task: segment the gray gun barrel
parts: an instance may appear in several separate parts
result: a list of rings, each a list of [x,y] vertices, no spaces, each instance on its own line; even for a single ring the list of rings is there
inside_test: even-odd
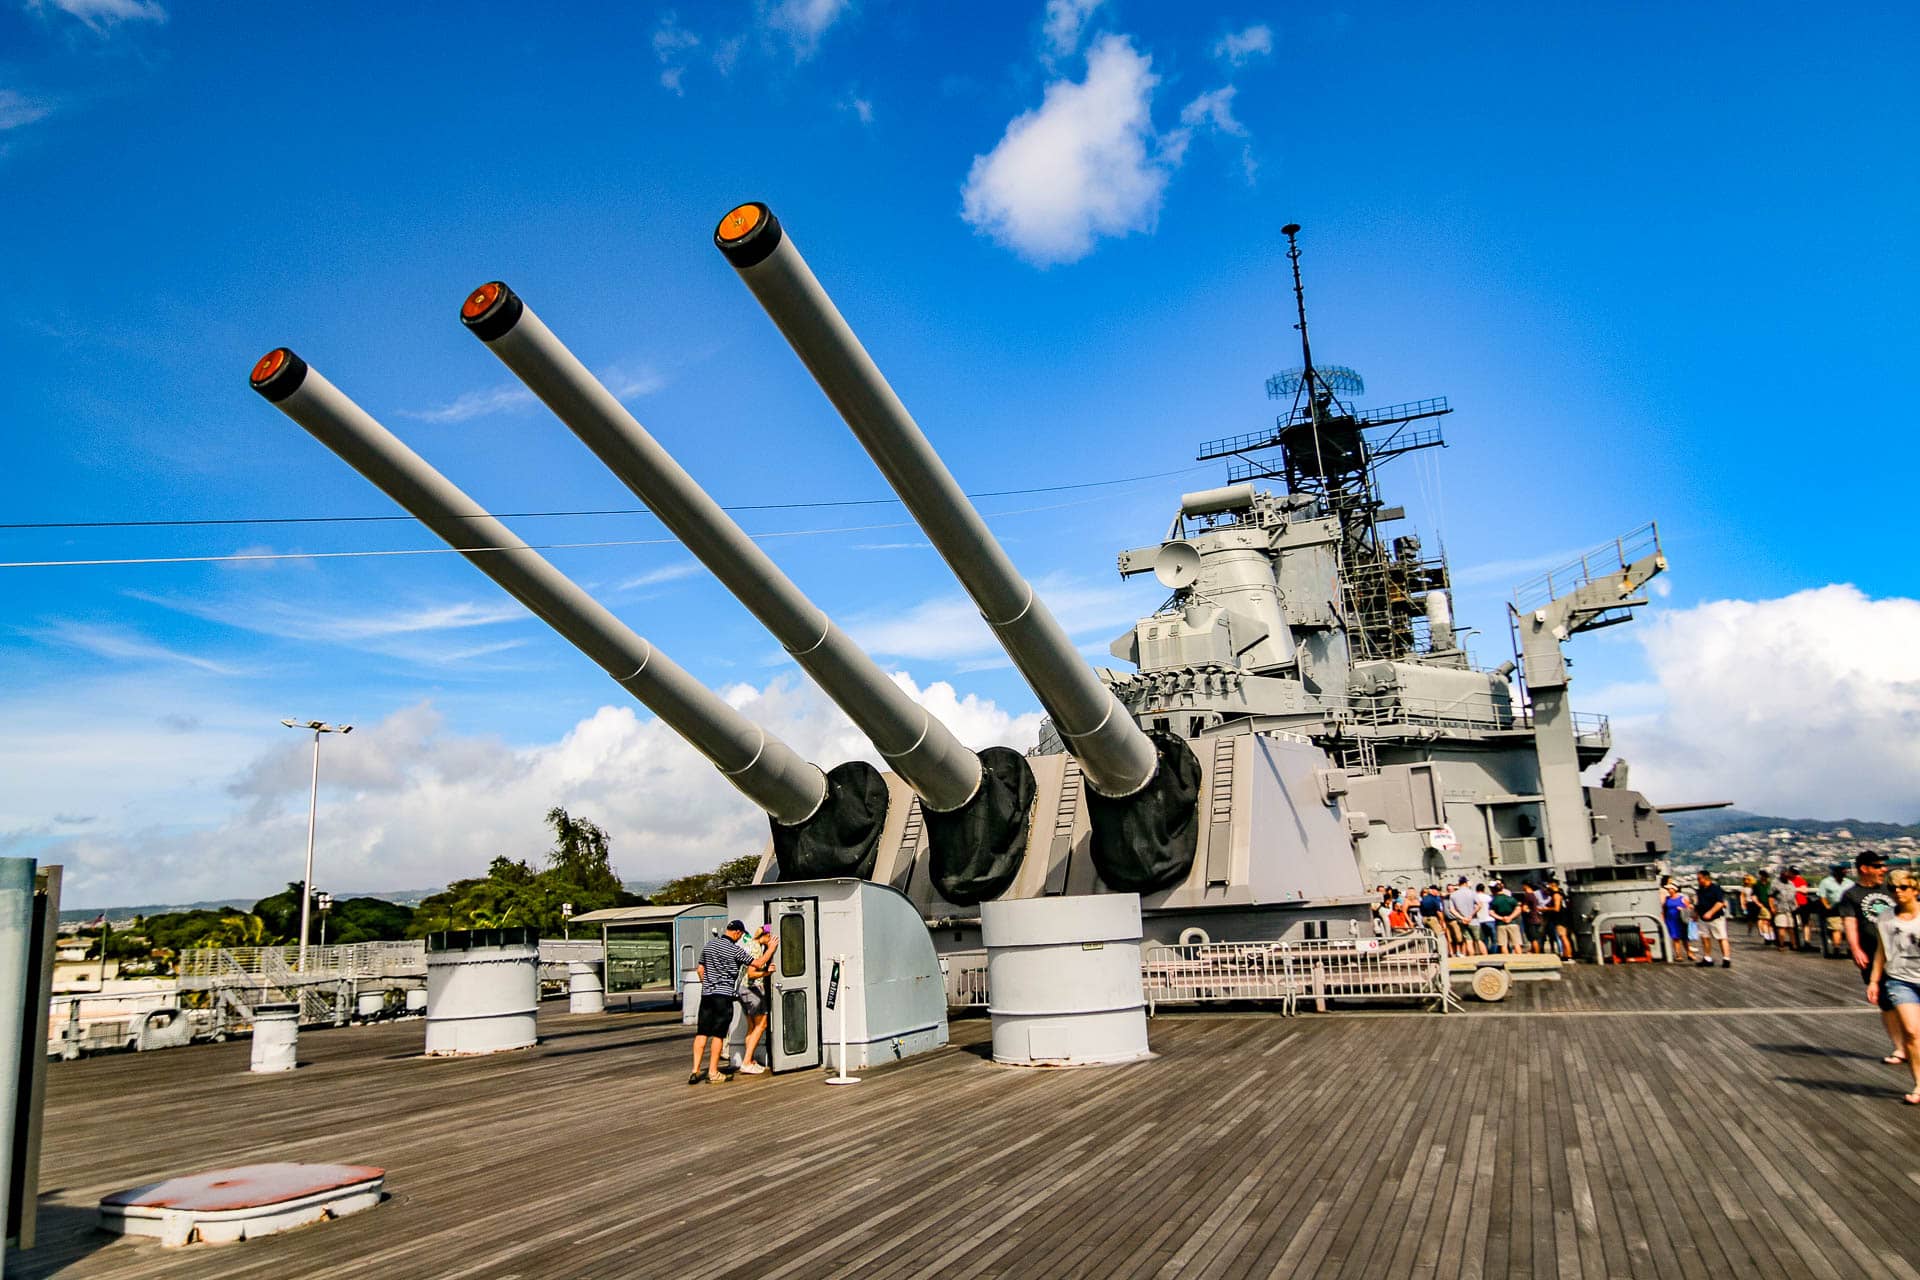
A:
[[[904,693],[878,665],[818,609],[506,284],[495,280],[472,292],[461,309],[463,322],[533,391],[772,633],[791,656],[853,720],[932,811],[952,811],[966,804],[980,786],[981,762],[950,730]]]
[[[256,364],[250,382],[258,392],[373,483],[589,657],[710,760],[742,792],[780,824],[801,824],[821,808],[828,782],[820,770],[713,693],[625,625],[290,350],[278,347]]]
[[[715,233],[715,242],[773,320],[960,581],[1049,715],[1095,791],[1111,797],[1130,796],[1148,783],[1156,772],[1156,747],[1076,650],[1066,633],[1020,575],[770,211],[761,203],[748,203],[729,212]]]

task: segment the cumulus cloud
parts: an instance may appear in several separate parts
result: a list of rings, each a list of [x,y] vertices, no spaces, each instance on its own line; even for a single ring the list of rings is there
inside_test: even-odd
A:
[[[455,734],[435,707],[422,702],[322,746],[316,877],[336,891],[426,887],[481,872],[495,854],[535,858],[551,843],[540,816],[555,803],[604,826],[612,837],[615,864],[628,880],[661,880],[761,850],[767,838],[766,818],[666,726],[626,705],[600,707],[555,742],[515,746],[495,737]],[[98,824],[43,840],[38,856],[68,866],[69,897],[78,904],[121,905],[130,896],[179,900],[270,892],[298,874],[304,848],[310,742],[288,733],[285,740],[224,757],[232,761],[221,816],[193,827]],[[822,765],[877,755],[842,713],[807,683],[783,676],[762,687],[740,685],[723,691],[728,701]],[[1026,750],[1037,738],[1038,714],[1016,714],[940,681],[924,686],[897,672],[895,683],[951,726],[971,747],[1000,744]]]
[[[1652,684],[1596,691],[1591,703],[1574,688],[1580,709],[1609,710],[1599,699],[1624,694],[1629,714],[1614,716],[1617,751],[1632,762],[1634,784],[1658,802],[1730,798],[1744,809],[1786,816],[1916,821],[1920,816],[1920,599],[1871,599],[1852,585],[1832,585],[1775,599],[1714,601],[1650,618],[1638,635],[1655,678]]]
[[[1043,19],[1042,30],[1048,54],[1055,59],[1068,57],[1077,50],[1089,18],[1101,6],[1102,0],[1047,0]]]
[[[0,133],[40,121],[51,113],[51,107],[11,89],[0,89]]]
[[[770,27],[786,36],[798,61],[804,61],[813,56],[824,33],[850,10],[850,0],[782,0],[768,13],[767,22]]]
[[[1014,118],[993,151],[975,158],[963,188],[963,218],[978,230],[1039,265],[1073,262],[1090,253],[1097,239],[1153,229],[1171,168],[1179,162],[1177,152],[1165,155],[1151,123],[1151,97],[1158,82],[1149,57],[1136,51],[1126,36],[1099,36],[1088,52],[1085,80],[1058,79],[1046,87],[1040,107]]]
[[[1273,47],[1272,30],[1264,24],[1255,24],[1241,31],[1224,35],[1215,44],[1212,51],[1214,56],[1237,68],[1256,58],[1270,54]]]

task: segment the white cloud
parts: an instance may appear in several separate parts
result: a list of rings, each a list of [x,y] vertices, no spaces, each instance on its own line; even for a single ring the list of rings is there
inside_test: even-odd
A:
[[[1232,114],[1232,103],[1237,91],[1233,85],[1227,85],[1197,96],[1183,108],[1180,115],[1181,123],[1191,128],[1209,126],[1231,136],[1245,137],[1248,131]]]
[[[704,566],[697,562],[689,560],[672,563],[646,572],[618,583],[612,590],[618,592],[660,585],[706,573]]]
[[[907,610],[852,617],[845,626],[851,638],[869,652],[894,658],[954,661],[962,671],[990,669],[1004,664],[1005,653],[969,598],[959,594],[925,600]],[[1107,637],[1133,620],[1135,599],[1129,590],[1119,587],[1082,585],[1060,579],[1046,579],[1035,585],[1037,594],[1070,636],[1093,635],[1101,636],[1099,648],[1104,651]]]
[[[159,643],[124,628],[100,626],[67,621],[56,621],[45,627],[30,631],[31,635],[47,643],[75,649],[101,657],[122,661],[185,665],[199,670],[222,675],[237,676],[249,674],[246,669],[200,657]]]
[[[582,719],[558,742],[513,746],[496,738],[450,733],[442,716],[428,703],[408,707],[322,746],[315,878],[335,890],[402,889],[478,874],[495,854],[536,858],[550,843],[540,816],[555,803],[606,827],[616,865],[630,879],[664,879],[760,850],[768,837],[765,817],[668,728],[628,706],[604,706]],[[19,834],[30,826],[39,836],[35,852],[66,867],[69,899],[80,906],[267,893],[298,874],[303,854],[311,741],[260,736],[218,741],[229,781],[223,786],[199,777],[189,800],[214,800],[218,813],[184,830],[177,824],[127,825],[114,814],[62,836],[50,815],[98,812],[63,791],[43,802],[26,784],[43,771],[31,752],[10,753],[0,741],[0,762],[32,798],[32,812],[1,811]],[[802,753],[826,767],[852,757],[878,761],[870,745],[812,685],[782,676],[761,689],[744,684],[725,691],[726,698]],[[944,683],[921,687],[903,672],[892,677],[970,744],[1028,748],[1037,739],[1038,714],[1017,715]],[[68,768],[85,758],[96,776],[113,778],[112,790],[150,785],[138,768],[98,773],[121,756],[153,751],[153,734],[121,744],[111,722],[98,726],[98,743],[76,734],[59,755]],[[172,802],[188,778],[163,769]],[[87,791],[95,803],[103,790],[97,779]]]
[[[460,601],[424,605],[385,612],[353,614],[334,609],[268,597],[215,602],[182,599],[129,590],[127,597],[221,624],[276,637],[339,644],[393,636],[492,625],[528,618],[526,609],[510,601]]]
[[[302,643],[349,647],[422,666],[440,668],[461,665],[525,646],[524,637],[455,645],[438,633],[528,621],[531,614],[511,600],[434,603],[378,613],[356,613],[322,604],[251,593],[238,594],[223,600],[185,599],[128,590],[127,597],[239,630]]]
[[[1014,119],[992,152],[975,158],[963,189],[963,218],[978,230],[1040,265],[1077,261],[1091,251],[1097,238],[1153,229],[1177,150],[1165,154],[1150,122],[1151,97],[1158,80],[1149,57],[1136,52],[1125,36],[1102,35],[1089,50],[1085,81],[1058,80],[1046,86],[1041,106]]]
[[[863,126],[872,124],[874,117],[873,105],[869,99],[851,93],[841,104],[843,110],[850,111]]]
[[[52,108],[43,103],[29,98],[15,90],[0,89],[0,133],[37,122],[51,113]]]
[[[478,417],[519,410],[534,403],[536,399],[531,391],[520,385],[505,385],[487,389],[465,392],[446,404],[423,410],[402,410],[401,416],[434,423],[459,423]]]
[[[1544,572],[1555,570],[1578,560],[1585,548],[1576,548],[1571,550],[1554,551],[1531,557],[1485,562],[1450,572],[1451,581],[1457,586],[1491,586],[1506,591]]]
[[[850,0],[782,0],[767,14],[768,25],[786,36],[798,61],[805,61],[815,53],[820,39],[828,29],[850,10]]]
[[[669,10],[664,12],[651,38],[652,47],[659,62],[663,67],[659,77],[661,85],[677,95],[684,95],[683,78],[687,69],[686,58],[689,52],[701,43],[698,35],[679,26],[676,11]]]
[[[1233,115],[1232,106],[1237,90],[1230,84],[1198,96],[1183,107],[1180,116],[1182,127],[1166,138],[1166,150],[1177,158],[1183,155],[1194,131],[1204,129],[1243,139],[1248,138],[1248,129]],[[1253,181],[1258,167],[1250,144],[1242,144],[1240,157],[1243,173],[1249,183]]]
[[[1066,58],[1077,50],[1089,18],[1100,6],[1103,0],[1047,0],[1042,27],[1047,53],[1051,59]]]
[[[219,562],[222,571],[241,572],[259,572],[293,568],[311,570],[318,567],[313,559],[299,556],[297,551],[283,551],[269,544],[248,544],[237,548],[230,554],[237,558]]]
[[[1272,52],[1273,42],[1271,29],[1263,24],[1256,24],[1236,33],[1230,33],[1220,38],[1213,47],[1213,57],[1223,59],[1236,68],[1244,65],[1254,58],[1268,55]]]
[[[36,9],[51,6],[77,19],[96,32],[103,32],[123,22],[149,22],[162,23],[167,20],[166,10],[154,0],[29,0],[29,6]]]
[[[612,395],[623,402],[657,393],[667,385],[667,377],[650,364],[611,366],[596,375]]]
[[[1743,809],[1786,816],[1916,821],[1920,816],[1920,599],[1871,599],[1851,585],[1832,585],[1775,599],[1715,601],[1654,616],[1638,635],[1659,688],[1597,689],[1591,702],[1574,687],[1579,710],[1609,711],[1602,699],[1615,690],[1626,693],[1630,711],[1613,722],[1617,750],[1633,764],[1633,783],[1657,803],[1730,798]]]
[[[535,393],[518,383],[465,392],[446,404],[419,410],[400,410],[400,416],[439,424],[461,423],[479,417],[519,411],[538,403]],[[594,373],[595,377],[618,399],[624,402],[656,393],[668,384],[668,378],[650,363],[610,365]]]

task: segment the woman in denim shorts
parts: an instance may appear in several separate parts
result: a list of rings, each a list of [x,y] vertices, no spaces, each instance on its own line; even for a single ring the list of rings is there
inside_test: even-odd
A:
[[[1915,1088],[1902,1099],[1909,1105],[1920,1105],[1920,881],[1911,870],[1895,870],[1887,879],[1895,899],[1894,910],[1882,912],[1875,922],[1880,939],[1869,980],[1868,1003],[1886,1002],[1899,1016],[1905,1035],[1904,1050]]]

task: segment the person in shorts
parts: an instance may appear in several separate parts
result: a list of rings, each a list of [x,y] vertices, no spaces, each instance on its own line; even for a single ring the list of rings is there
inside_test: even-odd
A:
[[[1864,850],[1855,858],[1856,884],[1842,896],[1839,910],[1849,951],[1864,981],[1870,982],[1879,947],[1878,918],[1895,907],[1894,896],[1886,884],[1887,873],[1885,856],[1874,850]],[[1883,986],[1876,1001],[1893,1051],[1882,1060],[1889,1065],[1900,1065],[1909,1062],[1906,1039],[1901,1018],[1889,1001],[1887,991]]]
[[[762,924],[754,936],[755,957],[746,970],[739,996],[742,1012],[747,1020],[747,1032],[739,1072],[748,1075],[764,1074],[768,1069],[756,1062],[756,1052],[768,1025],[770,1007],[769,978],[778,942],[771,926]]]
[[[1696,927],[1701,947],[1701,958],[1698,963],[1702,967],[1713,967],[1713,946],[1717,940],[1721,952],[1720,965],[1724,968],[1731,968],[1731,951],[1727,923],[1730,906],[1725,890],[1716,883],[1709,872],[1701,869],[1696,876],[1697,884],[1693,907]]]
[[[722,934],[710,939],[702,950],[697,967],[701,988],[693,1050],[693,1069],[687,1084],[722,1083],[727,1077],[721,1073],[721,1061],[734,1013],[737,987],[742,969],[753,960],[752,954],[739,944],[746,928],[740,920],[729,921]],[[702,1066],[703,1051],[707,1056],[706,1067]]]
[[[1891,1006],[1897,1018],[1904,1041],[1904,1057],[1912,1075],[1914,1087],[1903,1099],[1908,1105],[1920,1105],[1920,882],[1911,871],[1894,870],[1887,879],[1895,901],[1894,908],[1880,913],[1876,920],[1878,944],[1868,983],[1868,1001],[1884,1008]]]

